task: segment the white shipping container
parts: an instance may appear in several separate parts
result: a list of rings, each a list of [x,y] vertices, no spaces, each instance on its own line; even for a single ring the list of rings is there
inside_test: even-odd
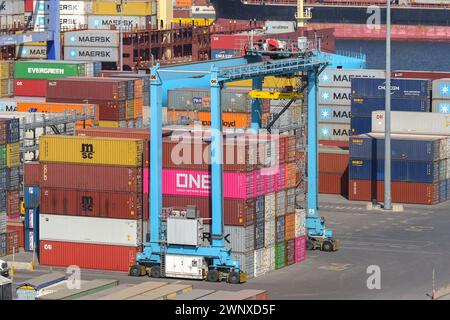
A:
[[[430,135],[442,135],[446,136],[450,135],[450,115],[446,114],[436,113],[412,112],[391,111],[391,133],[406,133]],[[385,111],[376,111],[372,113],[372,132],[385,132]]]
[[[71,47],[65,46],[64,49],[64,60],[85,61],[90,61],[113,62],[117,62],[119,58],[118,48],[94,47]]]
[[[254,226],[252,225],[247,227],[233,226],[224,226],[224,237],[228,236],[229,243],[225,240],[224,242],[227,249],[231,249],[234,252],[246,252],[254,250],[255,246],[255,233]]]
[[[142,221],[138,220],[117,219],[89,217],[74,216],[56,215],[40,214],[39,220],[40,240],[46,240],[72,242],[114,245],[136,247],[142,245]]]
[[[355,77],[364,78],[385,78],[385,70],[367,69],[334,69],[326,68],[321,74],[319,78],[319,86],[324,87],[330,87],[351,88],[351,79]]]
[[[46,46],[29,46],[24,45],[20,46],[16,46],[16,58],[19,59],[47,59],[47,50]]]
[[[265,247],[254,251],[254,277],[258,277],[263,275],[269,271],[268,259],[267,259]]]
[[[64,15],[60,14],[60,24],[62,31],[70,29],[78,28],[87,24],[87,15]],[[34,31],[43,31],[48,29],[49,21],[49,16],[44,14],[32,15],[27,14],[26,21],[30,20],[34,28]]]
[[[7,231],[7,214],[5,209],[4,211],[0,211],[0,234],[2,233],[6,233]]]
[[[113,26],[119,27],[121,22],[120,17],[116,17],[95,15],[89,15],[88,18],[88,29],[100,29],[109,30]],[[123,16],[123,26],[125,30],[135,28],[145,28],[146,26],[147,20],[145,16]]]
[[[0,15],[0,26],[4,27],[11,26],[15,24],[23,24],[25,20],[24,15],[22,14],[18,15]]]
[[[93,1],[88,0],[80,1],[71,1],[62,0],[60,3],[60,15],[87,15],[93,13]],[[34,0],[33,5],[34,13],[45,14],[49,13],[49,0]]]
[[[267,247],[275,245],[276,224],[275,218],[274,218],[265,221],[265,230],[264,234],[265,246]]]
[[[0,112],[16,112],[17,110],[17,102],[15,101],[9,101],[6,99],[2,99],[0,102]]]
[[[434,99],[450,99],[450,79],[437,79],[439,80],[434,80],[432,83],[432,95]]]
[[[296,209],[295,212],[295,236],[296,238],[299,237],[306,235],[306,226],[305,228],[306,220],[306,210],[304,209]]]
[[[203,270],[207,270],[208,266],[206,265],[203,257],[180,255],[167,254],[165,263],[166,267],[166,277],[198,279],[201,280],[205,277],[204,276]]]
[[[66,32],[64,36],[64,45],[71,47],[100,47],[117,48],[119,45],[119,31],[111,30],[94,30],[96,31],[89,30],[80,31]]]
[[[433,99],[432,104],[432,112],[437,113],[450,114],[450,98],[449,100]]]
[[[275,246],[274,244],[265,248],[266,252],[265,256],[266,255],[268,263],[268,271],[274,271],[275,269]]]
[[[290,32],[294,32],[296,24],[292,21],[266,21],[265,24],[264,28],[266,33],[270,34],[283,33]]]
[[[318,94],[318,105],[332,105],[351,106],[351,88],[329,87],[319,87]]]
[[[275,218],[276,206],[276,194],[274,193],[270,193],[265,195],[265,220],[271,220]]]
[[[250,252],[241,253],[231,252],[231,256],[233,260],[237,260],[239,263],[240,270],[246,272],[249,279],[254,278],[254,251],[248,251]]]
[[[341,123],[350,124],[351,116],[351,106],[343,106],[323,105],[319,105],[318,110],[318,122],[337,123]]]
[[[318,128],[318,138],[319,140],[342,141],[348,141],[351,132],[350,129],[350,125],[348,124],[330,123],[319,123]]]
[[[24,0],[4,0],[0,2],[0,15],[14,15],[23,14],[24,10]]]

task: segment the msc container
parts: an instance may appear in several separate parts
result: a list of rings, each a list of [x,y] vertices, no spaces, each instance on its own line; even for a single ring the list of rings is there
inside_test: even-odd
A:
[[[436,113],[449,114],[450,112],[450,100],[441,100],[433,99],[432,102],[432,112]]]
[[[273,219],[269,219],[265,220],[264,227],[265,228],[264,235],[264,243],[266,247],[272,246],[275,244],[276,240],[276,223],[275,218],[271,218]]]
[[[404,134],[391,134],[391,155],[392,159],[397,160],[424,161],[434,161],[449,158],[448,142],[448,138],[443,136],[408,135]],[[351,157],[366,159],[372,159],[374,156],[378,159],[384,159],[385,154],[384,150],[385,146],[385,135],[382,133],[371,133],[367,134],[351,137],[349,143]]]
[[[330,69],[328,68],[320,74],[319,81],[319,86],[332,87],[351,88],[351,78],[382,78],[386,75],[384,70],[360,69]]]
[[[351,113],[352,117],[371,117],[372,113],[376,111],[385,110],[385,98],[368,98],[364,97],[362,98],[353,98],[351,104]],[[431,104],[429,99],[413,99],[391,98],[391,110],[394,111],[419,112],[429,112],[430,110]]]
[[[143,144],[142,140],[129,139],[107,138],[72,136],[55,136],[41,136],[39,148],[40,161],[45,162],[60,162],[69,163],[90,164],[113,165],[133,167],[138,167],[142,166],[142,158]]]
[[[247,273],[248,278],[250,279],[254,278],[254,262],[255,264],[254,256],[254,252],[253,250],[248,252],[242,253],[231,252],[231,256],[233,260],[237,260],[239,262],[239,266],[242,271]]]
[[[450,78],[444,78],[446,79],[442,79],[434,80],[432,83],[432,90],[433,99],[450,99]]]
[[[39,216],[39,223],[40,239],[45,240],[75,242],[95,244],[100,244],[136,247],[142,245],[142,221],[136,220],[89,217],[52,215],[41,213]]]
[[[348,124],[324,123],[319,123],[318,128],[318,139],[320,140],[343,141],[348,141],[349,137],[351,134],[350,126]]]
[[[265,233],[265,224],[263,219],[262,221],[256,222],[255,225],[255,229],[254,233],[255,237],[254,241],[255,243],[255,250],[263,248],[265,243],[264,235]]]
[[[391,165],[392,181],[427,183],[439,182],[439,162],[437,161],[432,162],[418,161],[392,160]],[[384,180],[384,159],[370,160],[365,159],[351,158],[349,168],[349,178],[352,180]]]
[[[428,184],[424,183],[397,182],[392,182],[392,201],[399,203],[422,204],[430,205],[439,203],[439,183]],[[366,201],[371,201],[375,199],[378,201],[384,201],[384,181],[362,180],[350,180],[349,185],[349,200]]]
[[[224,236],[228,236],[229,242],[225,240],[225,247],[236,253],[243,253],[255,250],[255,230],[254,226],[243,227],[237,226],[229,226],[225,225],[223,230]]]
[[[35,208],[39,207],[40,199],[40,187],[38,186],[24,186],[24,205],[26,209],[31,208]]]
[[[103,244],[82,243],[58,241],[40,240],[40,259],[39,261],[41,265],[67,267],[71,265],[76,265],[82,268],[128,272],[129,266],[135,263],[136,254],[142,250],[138,247],[117,245]]]
[[[285,267],[286,263],[286,241],[282,241],[281,243],[277,243],[275,246],[275,269],[277,270]]]
[[[349,88],[329,87],[331,88],[325,87],[319,87],[318,92],[318,105],[333,105],[350,106],[352,99],[351,93],[351,89]]]
[[[143,169],[139,167],[96,166],[75,164],[57,163],[47,163],[43,162],[40,166],[40,185],[44,188],[55,188],[80,190],[101,191],[109,191],[135,193],[143,193]]]
[[[41,211],[47,214],[74,216],[99,217],[126,219],[138,219],[142,217],[142,193],[120,192],[113,192],[111,191],[105,192],[50,188],[41,188],[40,207]]]
[[[391,133],[407,133],[427,135],[441,135],[446,136],[450,135],[450,126],[447,125],[450,121],[450,115],[434,113],[403,112],[402,112],[391,112]],[[373,113],[372,120],[372,132],[385,132],[385,111],[378,111]]]
[[[305,260],[306,260],[306,236],[301,236],[296,238],[295,237],[294,252],[294,259],[295,263],[299,263]]]
[[[71,76],[77,76],[84,75],[85,70],[85,66],[83,64],[75,62],[63,62],[57,61],[53,63],[41,60],[34,60],[30,61],[16,61],[14,68],[14,79],[50,79],[66,77]]]
[[[320,105],[318,108],[318,116],[319,122],[336,123],[346,123],[346,124],[350,123],[351,113],[351,107],[347,105],[348,106],[336,106]]]
[[[255,213],[255,199],[224,199],[224,224],[234,226],[246,226],[253,225]],[[163,195],[163,207],[172,208],[185,208],[189,205],[193,205],[197,207],[200,217],[206,219],[204,223],[211,224],[211,199],[207,197],[172,196],[167,195]]]
[[[429,99],[431,91],[431,80],[415,79],[392,79],[391,86],[391,94],[392,98],[422,99]],[[351,81],[351,90],[353,98],[361,98],[372,97],[385,98],[385,79],[381,79],[377,78],[373,79],[363,78],[353,78]]]
[[[24,180],[23,182],[25,186],[36,186],[40,184],[40,163],[38,162],[27,162],[23,164],[24,176]]]

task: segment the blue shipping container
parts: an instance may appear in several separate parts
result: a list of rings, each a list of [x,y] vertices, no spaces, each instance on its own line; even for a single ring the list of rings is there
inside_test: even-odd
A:
[[[392,79],[391,86],[391,94],[392,98],[424,99],[430,99],[431,91],[431,80],[415,79]],[[372,97],[385,98],[385,79],[373,78],[351,78],[352,98],[361,98]]]
[[[211,50],[211,59],[223,59],[230,58],[236,56],[235,50]]]
[[[5,189],[0,189],[0,211],[4,211],[6,210],[7,194]]]
[[[39,206],[40,188],[37,186],[25,186],[24,189],[24,202],[25,208],[36,208]]]
[[[353,96],[351,104],[351,112],[352,116],[358,117],[362,116],[367,117],[371,117],[373,111],[381,111],[385,110],[385,98],[354,98]],[[429,98],[425,98],[423,99],[391,99],[391,110],[394,111],[422,112],[430,112],[431,107],[431,103]]]
[[[263,196],[258,196],[256,199],[256,206],[255,219],[257,222],[262,221],[264,221],[265,217],[265,197]]]
[[[351,135],[358,135],[371,132],[371,127],[372,121],[371,117],[356,117],[352,115],[351,122],[350,120]]]
[[[7,124],[7,143],[14,143],[19,142],[20,135],[19,130],[19,119],[17,118],[12,119],[0,118],[0,122],[6,122]]]
[[[37,230],[31,229],[26,229],[25,232],[25,237],[24,250],[30,252],[39,252],[39,236]]]
[[[439,184],[439,201],[440,203],[444,202],[448,200],[447,195],[447,180],[443,181],[442,180]]]
[[[447,182],[447,200],[450,200],[450,179],[448,179]]]
[[[265,230],[265,226],[264,221],[259,222],[255,223],[255,249],[259,249],[264,248],[265,237],[264,236]]]
[[[439,182],[439,161],[431,162],[412,161],[394,160],[391,163],[391,167],[392,181],[425,183],[430,183]],[[349,166],[349,178],[352,180],[384,180],[384,159],[372,160],[351,158]]]
[[[7,190],[18,190],[20,185],[19,168],[20,167],[16,167],[14,168],[6,168],[0,169],[0,189]]]
[[[38,229],[39,223],[39,207],[35,208],[33,208],[25,209],[25,228],[32,229]]]
[[[391,135],[391,156],[393,160],[427,161],[435,161],[440,160],[440,147],[441,143],[440,138],[428,137],[421,138],[413,135],[400,137],[397,135]],[[364,135],[355,136],[350,138],[349,145],[350,157],[365,159],[371,159],[375,157],[378,159],[384,159],[385,155],[385,143],[384,134],[362,134]]]

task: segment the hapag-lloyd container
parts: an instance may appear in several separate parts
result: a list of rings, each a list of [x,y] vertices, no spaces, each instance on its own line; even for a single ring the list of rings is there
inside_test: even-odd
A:
[[[170,195],[193,196],[208,197],[211,195],[211,176],[209,172],[200,171],[163,169],[163,195]],[[257,196],[256,189],[254,183],[254,177],[252,172],[247,173],[231,172],[224,172],[223,178],[224,180],[224,198],[247,199]]]
[[[449,139],[444,136],[393,134],[391,136],[391,156],[393,160],[428,161],[434,161],[449,158]],[[351,156],[355,158],[370,159],[374,157],[378,159],[384,159],[385,154],[384,147],[385,135],[382,133],[370,133],[367,134],[351,137],[349,143]]]
[[[385,109],[385,98],[368,98],[364,97],[362,98],[353,98],[351,104],[351,113],[352,117],[371,117],[372,112],[383,110]],[[419,99],[414,99],[392,98],[391,101],[391,111],[419,112],[429,112],[431,104],[429,98]]]
[[[306,260],[306,238],[305,236],[302,236],[295,238],[294,260],[296,264],[303,261]]]
[[[360,69],[327,69],[320,74],[319,81],[319,86],[332,87],[351,88],[351,78],[382,78],[386,75],[384,70]]]
[[[427,135],[443,135],[447,136],[450,135],[450,115],[429,112],[425,113],[409,112],[397,112],[393,111],[391,114],[391,133],[405,133]],[[378,111],[373,113],[372,118],[372,132],[385,132],[385,111]]]
[[[245,226],[253,225],[255,217],[255,199],[224,199],[224,225]],[[163,195],[163,207],[183,208],[185,209],[187,205],[192,205],[196,206],[199,212],[199,216],[208,220],[203,221],[207,224],[211,224],[211,199],[208,197],[199,197],[175,196]]]
[[[142,227],[142,221],[138,220],[102,218],[92,217],[69,216],[57,215],[52,215],[40,213],[39,219],[40,239],[45,240],[75,242],[97,244],[129,246],[138,246],[142,245],[143,230]]]
[[[319,87],[318,94],[318,105],[338,105],[349,106],[351,103],[351,88],[329,87]]]
[[[433,98],[434,99],[450,99],[450,78],[446,78],[444,79],[435,80],[432,82]]]
[[[266,247],[269,247],[274,245],[276,241],[276,223],[275,218],[270,218],[272,219],[267,219],[265,220],[264,229],[265,227],[264,236],[264,243]]]
[[[76,265],[81,268],[119,271],[128,272],[129,266],[135,263],[136,254],[142,250],[138,247],[134,246],[128,246],[104,244],[81,243],[60,241],[40,240],[40,259],[39,261],[41,265],[66,267],[72,265]]]
[[[392,98],[422,99],[429,99],[431,91],[431,80],[415,79],[392,79],[391,86],[391,94]],[[353,78],[351,81],[351,90],[353,98],[364,98],[368,97],[383,98],[385,97],[385,79],[381,79],[377,78],[373,79],[365,78]]]
[[[101,217],[125,219],[138,219],[142,217],[142,194],[138,193],[124,192],[111,192],[113,191],[104,192],[81,190],[76,190],[49,188],[41,188],[40,205],[41,211],[47,214],[74,216],[97,217]]]
[[[81,190],[99,191],[104,192],[110,191],[134,193],[142,193],[143,189],[142,177],[143,169],[139,167],[98,166],[63,163],[47,163],[43,162],[40,166],[39,174],[40,178],[40,186],[43,188],[55,188]]]
[[[428,184],[426,183],[398,182],[392,182],[392,201],[399,203],[424,204],[430,205],[439,203],[439,183]],[[371,201],[373,198],[380,202],[384,200],[384,181],[364,180],[350,180],[349,185],[349,200],[366,201]]]

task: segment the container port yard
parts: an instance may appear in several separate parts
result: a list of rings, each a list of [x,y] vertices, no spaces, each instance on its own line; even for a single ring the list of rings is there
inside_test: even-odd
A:
[[[229,0],[6,0],[0,6],[0,300],[157,300],[194,301],[205,307],[199,313],[213,318],[215,311],[200,301],[221,301],[232,306],[234,301],[251,300],[271,316],[274,307],[266,300],[446,300],[450,297],[449,214],[450,208],[450,63],[443,61],[440,69],[429,68],[417,60],[417,70],[397,70],[398,61],[391,59],[392,43],[423,41],[431,44],[449,42],[450,4],[446,1]],[[386,69],[368,69],[370,52],[336,50],[338,41],[386,41]],[[194,315],[185,303],[169,311],[175,315]],[[433,59],[432,50],[419,55],[422,60]]]

